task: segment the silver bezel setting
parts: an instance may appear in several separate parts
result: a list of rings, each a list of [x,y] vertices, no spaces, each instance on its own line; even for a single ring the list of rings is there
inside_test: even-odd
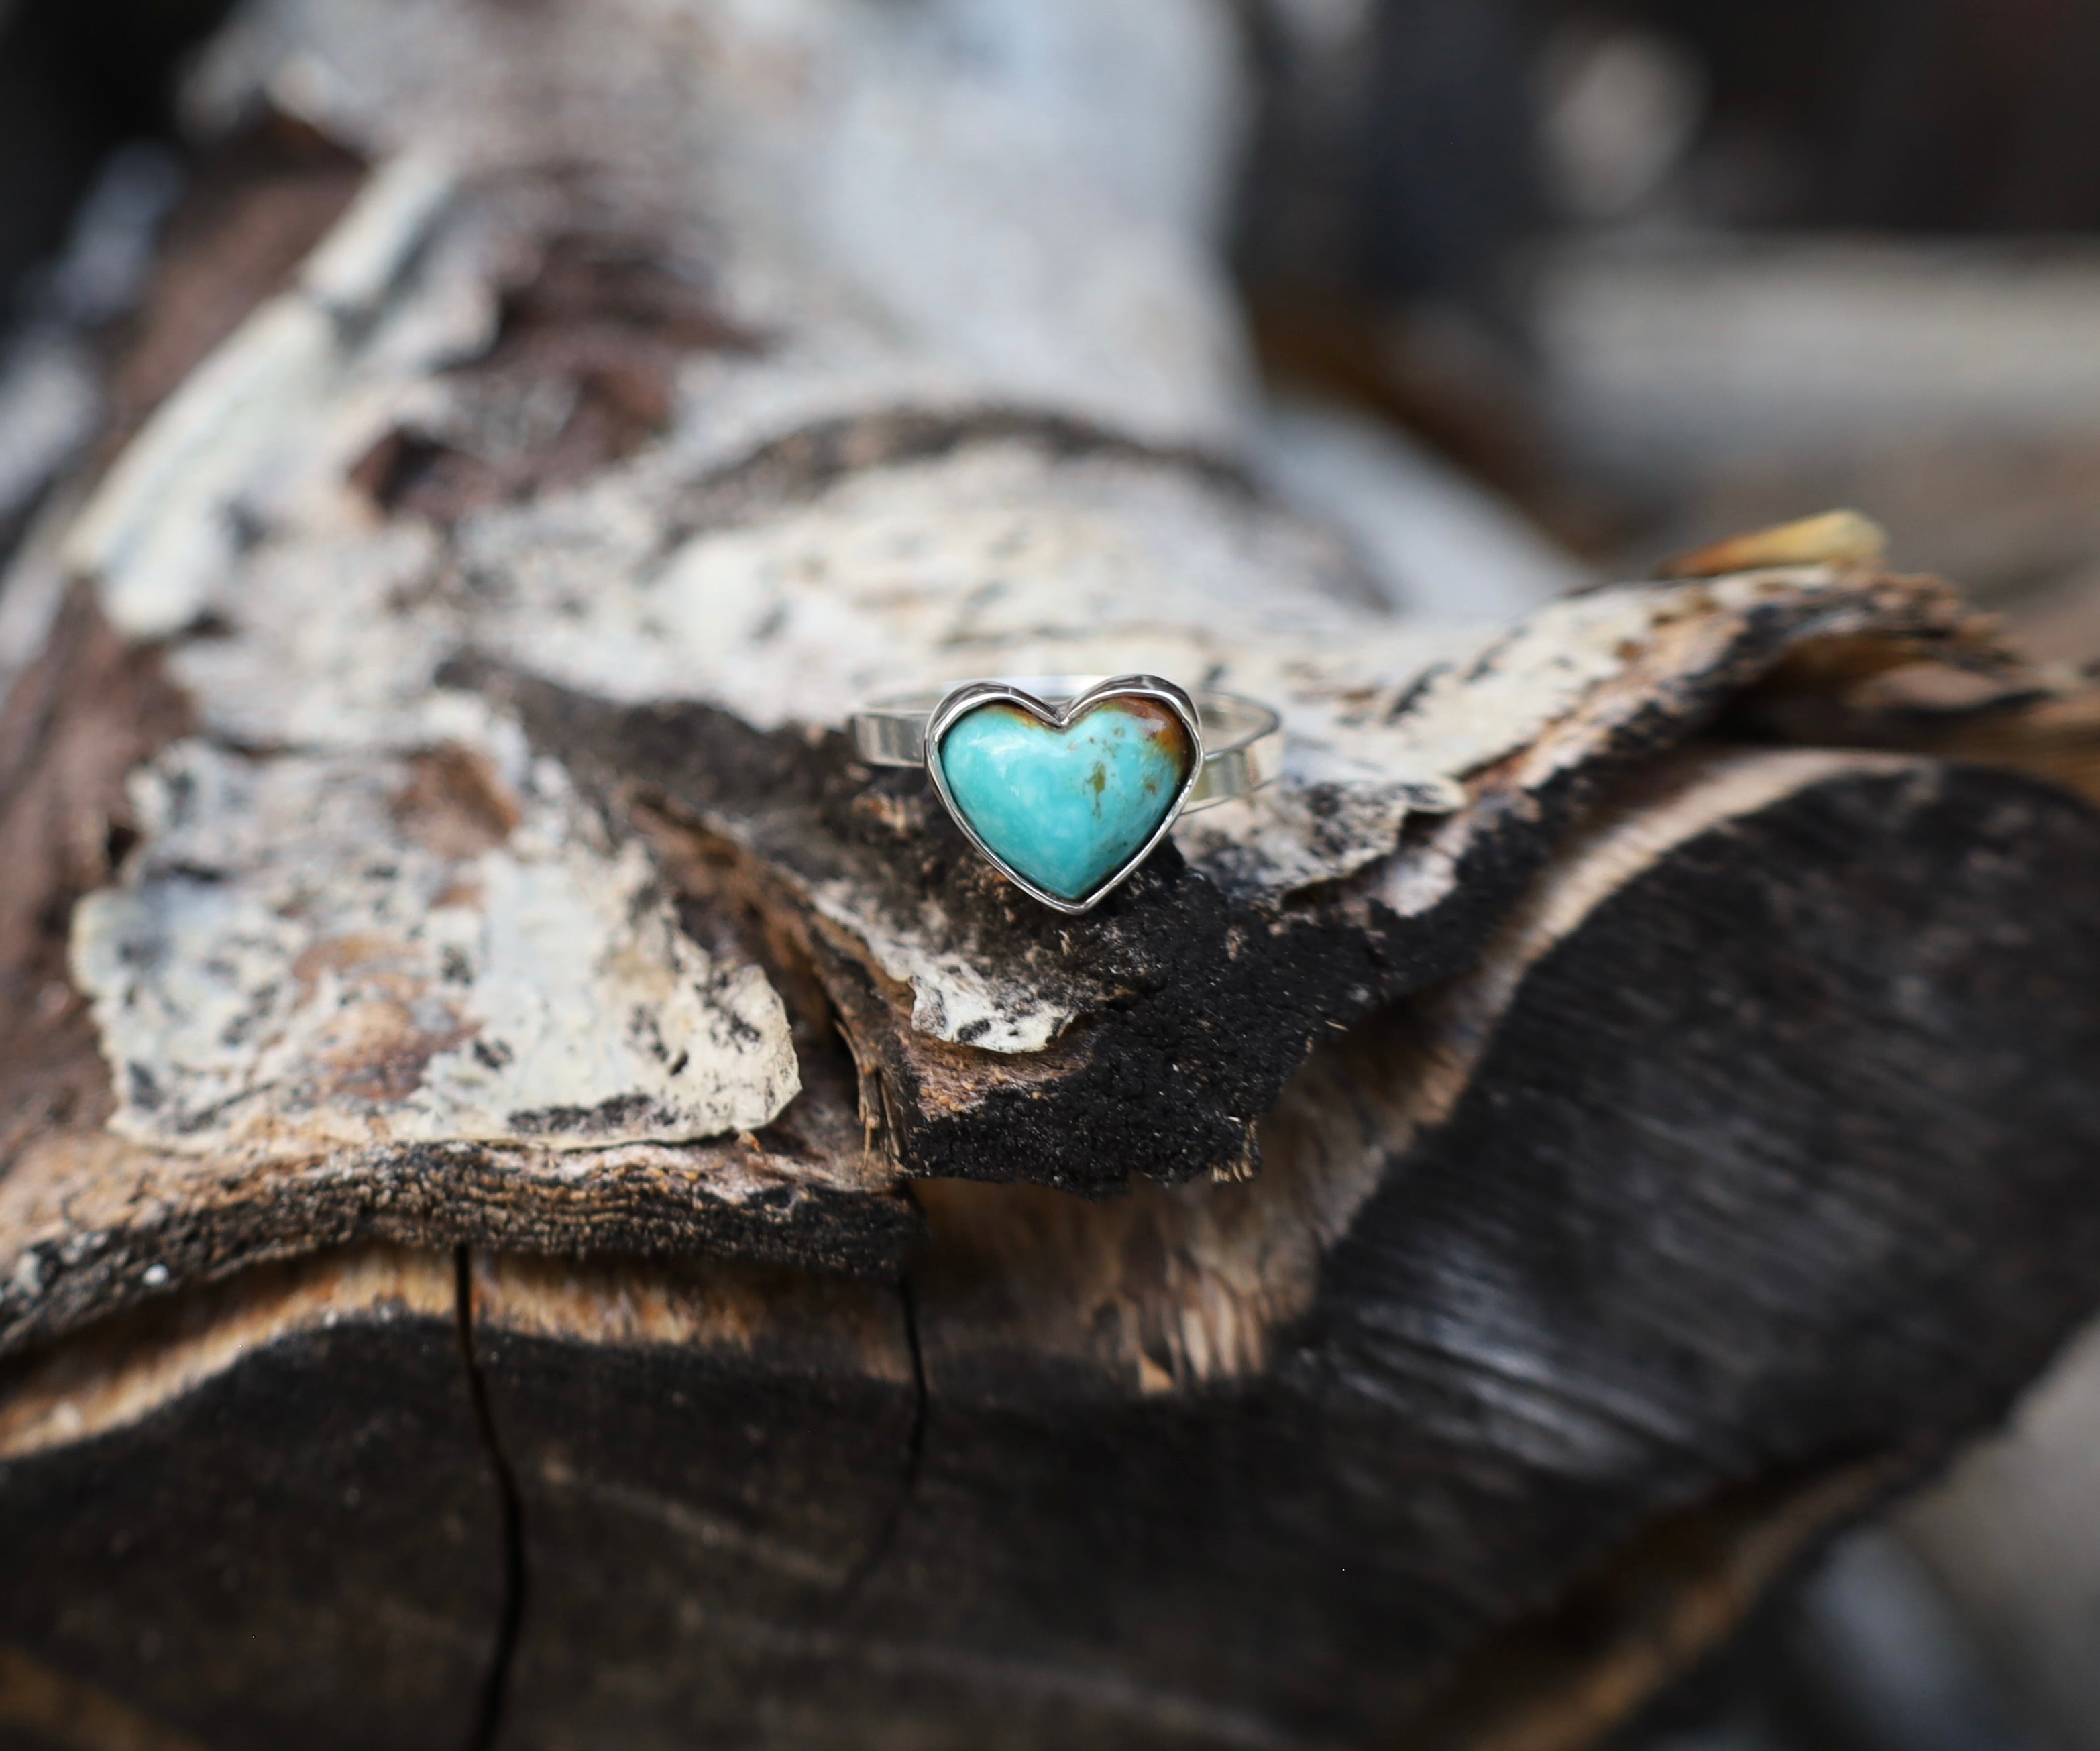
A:
[[[1204,769],[1201,717],[1190,695],[1178,686],[1156,676],[1134,674],[1109,677],[1074,695],[1060,708],[1016,686],[993,680],[964,683],[946,693],[928,721],[924,741],[925,765],[944,806],[974,848],[1008,880],[1039,902],[1066,915],[1079,915],[1092,909],[1135,872],[1173,827]],[[1065,730],[1093,706],[1116,699],[1143,699],[1162,704],[1173,712],[1189,735],[1193,757],[1179,790],[1154,831],[1110,876],[1077,902],[1043,890],[1016,870],[978,835],[955,802],[945,774],[942,747],[946,734],[962,717],[987,704],[1004,703],[1018,708],[1054,730]]]

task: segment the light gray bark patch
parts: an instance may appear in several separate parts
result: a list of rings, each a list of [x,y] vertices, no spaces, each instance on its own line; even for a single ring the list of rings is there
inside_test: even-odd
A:
[[[190,1152],[308,1149],[461,1140],[577,1146],[721,1136],[764,1126],[800,1088],[785,1011],[757,968],[721,965],[682,931],[638,845],[615,846],[553,764],[522,762],[509,779],[483,776],[480,792],[434,799],[428,763],[324,755],[254,761],[192,741],[170,748],[134,785],[145,842],[121,884],[90,897],[77,911],[72,955],[123,1096],[112,1127],[137,1141]]]

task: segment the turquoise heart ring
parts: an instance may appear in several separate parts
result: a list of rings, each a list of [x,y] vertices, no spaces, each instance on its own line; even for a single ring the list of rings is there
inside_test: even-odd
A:
[[[940,798],[971,842],[1007,878],[1040,902],[1070,915],[1089,911],[1139,867],[1183,813],[1246,796],[1273,776],[1281,725],[1274,711],[1232,695],[1190,692],[1154,676],[1058,677],[968,681],[940,692],[874,702],[854,713],[851,725],[858,756],[871,766],[925,766]]]

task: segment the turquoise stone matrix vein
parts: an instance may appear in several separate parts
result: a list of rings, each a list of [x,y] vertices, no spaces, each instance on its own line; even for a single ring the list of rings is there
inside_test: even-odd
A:
[[[950,795],[973,831],[999,858],[1037,887],[1076,905],[1103,885],[1141,848],[1171,809],[1193,762],[1194,750],[1185,727],[1170,710],[1149,699],[1110,698],[1092,707],[1064,730],[1058,729],[1008,703],[989,703],[959,717],[942,738],[938,755]]]

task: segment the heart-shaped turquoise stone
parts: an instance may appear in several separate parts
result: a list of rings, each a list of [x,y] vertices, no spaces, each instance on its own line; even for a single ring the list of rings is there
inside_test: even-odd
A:
[[[1145,845],[1171,809],[1194,761],[1194,747],[1187,729],[1174,712],[1152,699],[1111,695],[1061,729],[1012,703],[990,701],[962,715],[945,731],[938,750],[943,777],[956,810],[994,854],[1035,887],[1077,905],[1113,879]]]

